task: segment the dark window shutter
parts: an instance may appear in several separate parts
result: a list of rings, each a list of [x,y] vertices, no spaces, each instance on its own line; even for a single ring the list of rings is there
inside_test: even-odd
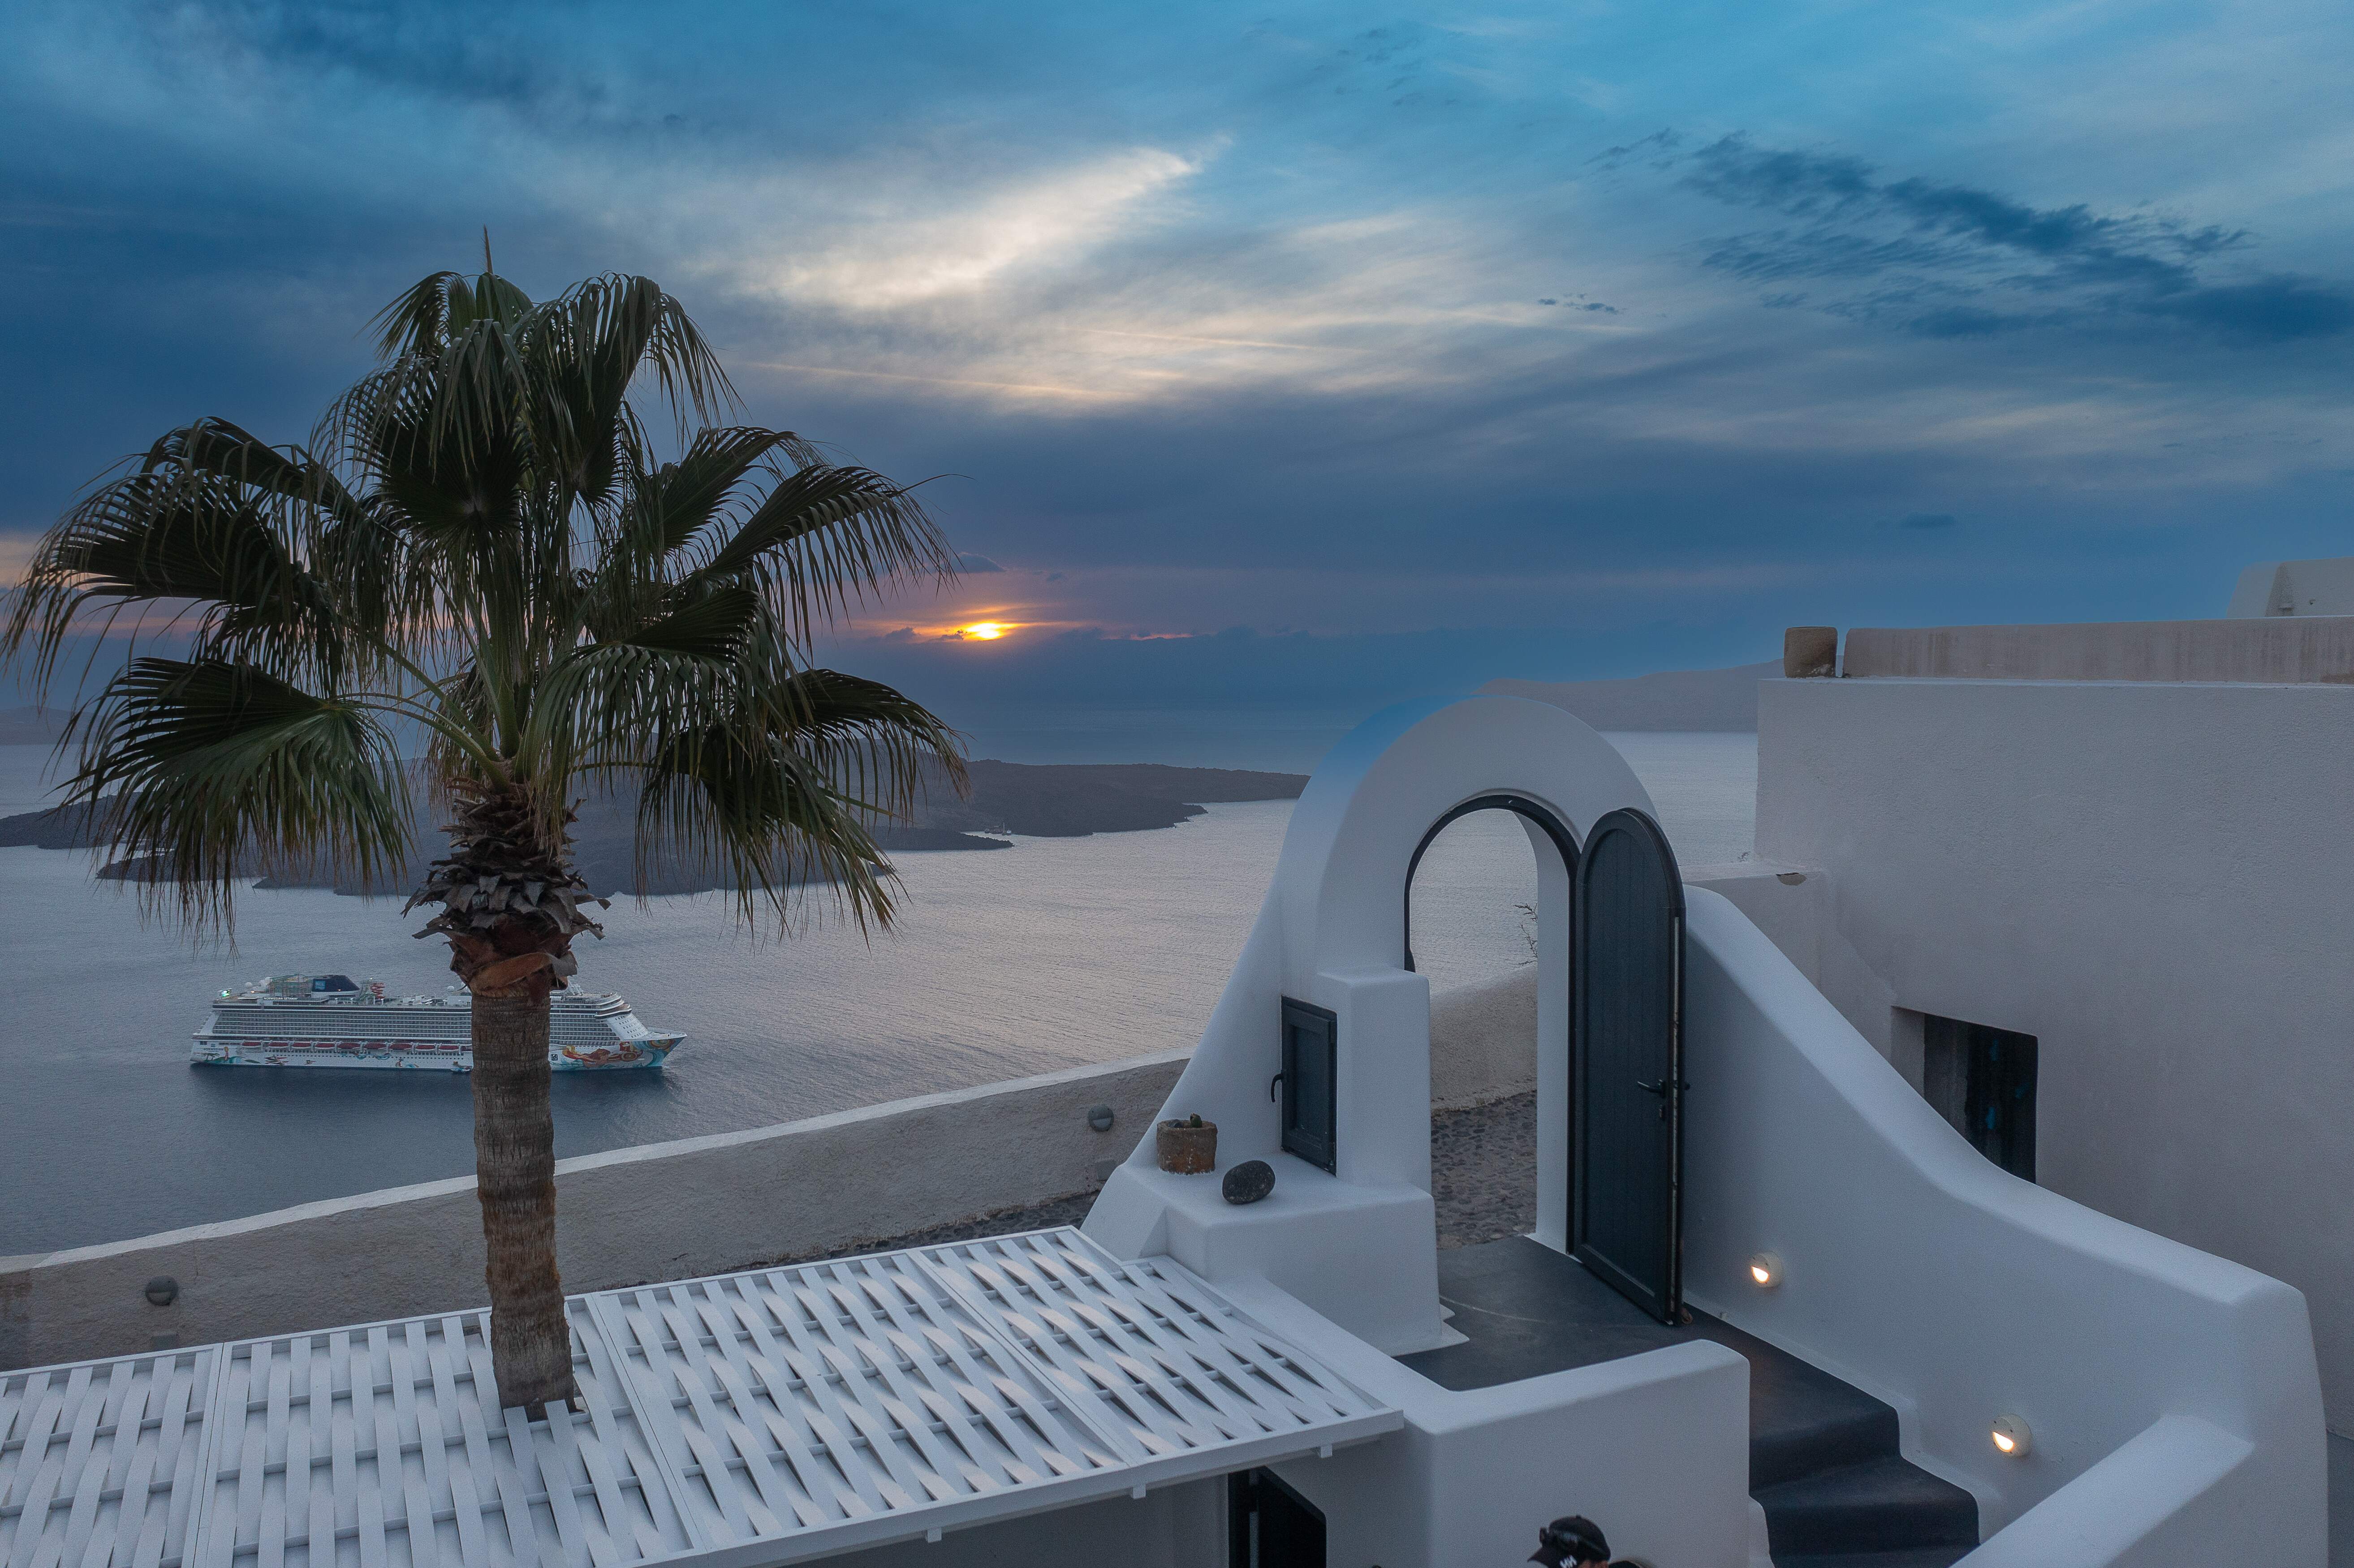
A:
[[[1337,1016],[1331,1012],[1287,998],[1282,1001],[1281,1145],[1284,1150],[1330,1172],[1337,1170]]]

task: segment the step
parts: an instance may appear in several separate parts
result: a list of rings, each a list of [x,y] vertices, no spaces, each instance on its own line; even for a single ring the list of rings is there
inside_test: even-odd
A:
[[[1753,1414],[1750,1467],[1752,1491],[1857,1464],[1897,1451],[1899,1436],[1894,1410],[1874,1401],[1872,1408],[1858,1410],[1792,1409],[1787,1402],[1761,1403]],[[1762,1373],[1757,1361],[1753,1358],[1753,1380]]]
[[[1778,1566],[1788,1568],[1788,1559],[1806,1553],[1840,1554],[1848,1562],[1855,1553],[1936,1547],[1969,1548],[1978,1542],[1976,1503],[1968,1492],[1920,1469],[1891,1452],[1859,1463],[1752,1490],[1767,1517],[1770,1544]]]
[[[1820,1471],[1842,1467],[1898,1451],[1899,1429],[1895,1410],[1832,1375],[1705,1314],[1694,1314],[1694,1331],[1742,1353],[1751,1363],[1751,1489],[1755,1491]]]
[[[1882,1552],[1865,1552],[1848,1553],[1776,1555],[1773,1560],[1776,1568],[1949,1568],[1975,1548],[1971,1546],[1956,1544]]]

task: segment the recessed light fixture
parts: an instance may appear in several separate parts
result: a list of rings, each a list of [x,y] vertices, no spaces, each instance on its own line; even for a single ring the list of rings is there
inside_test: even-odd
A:
[[[2018,1457],[2030,1452],[2031,1446],[2031,1434],[2028,1424],[2020,1417],[2006,1414],[1997,1418],[1993,1424],[1990,1435],[1992,1443],[1999,1452],[2008,1457]]]
[[[1777,1255],[1770,1252],[1759,1252],[1752,1256],[1747,1265],[1749,1275],[1754,1284],[1761,1287],[1770,1288],[1781,1283],[1783,1270],[1782,1262]]]

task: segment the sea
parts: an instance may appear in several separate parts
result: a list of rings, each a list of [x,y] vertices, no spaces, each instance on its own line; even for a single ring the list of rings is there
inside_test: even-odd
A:
[[[1268,887],[1292,802],[1220,804],[1174,828],[1077,838],[1016,838],[1011,850],[898,855],[906,915],[887,935],[818,921],[782,938],[747,934],[723,894],[618,901],[580,954],[583,987],[622,993],[648,1023],[688,1036],[663,1071],[557,1075],[554,1088],[560,1156],[767,1125],[896,1098],[1193,1044]],[[266,974],[332,972],[383,980],[394,994],[436,993],[452,983],[441,944],[410,938],[423,913],[318,890],[248,890],[236,898],[234,940],[196,943],[168,924],[142,920],[135,890],[93,880],[87,853],[0,848],[0,904],[9,926],[0,971],[0,1256],[92,1245],[471,1171],[469,1084],[451,1075],[190,1068],[187,1039],[221,988]],[[1516,818],[1487,811],[1459,820],[1434,842],[1416,876],[1413,948],[1437,988],[1475,983],[1530,961],[1534,862]],[[1752,848],[1757,747],[1754,735],[1638,733],[1610,736],[1642,779],[1684,864],[1737,860]],[[48,747],[0,746],[0,816],[48,805]],[[1202,766],[1310,767],[1297,743],[1221,746],[1207,736],[1162,760]],[[1027,761],[1136,761],[1127,737],[1016,745],[1011,736],[987,754]]]

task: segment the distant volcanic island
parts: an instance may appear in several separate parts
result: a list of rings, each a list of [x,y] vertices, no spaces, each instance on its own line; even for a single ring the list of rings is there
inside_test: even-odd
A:
[[[1204,812],[1208,804],[1297,799],[1309,780],[1302,775],[1143,764],[1024,765],[983,759],[969,764],[971,792],[960,800],[943,779],[934,779],[910,821],[879,826],[875,836],[885,853],[999,850],[1011,846],[1007,836],[1072,837],[1168,828]],[[634,796],[586,800],[573,828],[576,861],[599,895],[698,893],[729,885],[720,868],[663,861],[651,868],[642,886],[633,883]],[[429,812],[417,820],[415,861],[399,873],[366,885],[321,874],[254,869],[258,888],[317,887],[354,895],[405,894],[423,881],[427,863],[442,853],[443,840]],[[55,809],[0,818],[0,848],[90,849],[95,843],[83,812]],[[153,861],[145,858],[110,862],[97,874],[111,880],[149,880],[154,874]]]

